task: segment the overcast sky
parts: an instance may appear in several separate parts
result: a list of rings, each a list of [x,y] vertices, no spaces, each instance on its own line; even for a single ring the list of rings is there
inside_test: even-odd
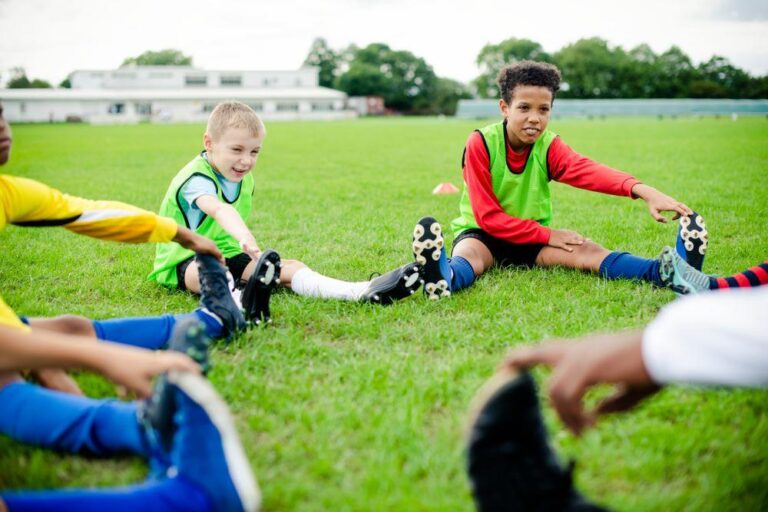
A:
[[[208,69],[294,69],[300,66],[314,37],[324,37],[336,50],[352,43],[362,46],[379,41],[424,58],[438,75],[467,82],[478,75],[475,58],[483,46],[512,37],[533,39],[551,53],[581,38],[597,36],[628,49],[645,42],[657,53],[677,44],[697,64],[717,53],[754,75],[768,74],[768,0],[505,0],[145,0],[0,0],[0,72],[22,65],[30,78],[43,78],[57,84],[74,69],[113,69],[125,58],[150,50],[175,48],[193,57],[194,65]]]

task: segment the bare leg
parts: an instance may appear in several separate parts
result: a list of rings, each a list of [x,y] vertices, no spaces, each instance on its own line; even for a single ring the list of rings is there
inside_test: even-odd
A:
[[[570,252],[563,249],[552,247],[544,247],[539,253],[535,261],[536,265],[544,267],[560,266],[570,268],[587,271],[598,272],[602,262],[610,253],[610,251],[591,241],[585,241],[583,245],[579,246],[573,246],[574,251]]]
[[[494,262],[492,254],[486,245],[478,239],[472,238],[464,238],[455,245],[452,252],[452,256],[459,256],[465,258],[471,265],[476,276],[478,277],[491,267]]]

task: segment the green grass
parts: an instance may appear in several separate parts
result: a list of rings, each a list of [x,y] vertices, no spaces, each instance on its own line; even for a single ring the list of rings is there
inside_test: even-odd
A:
[[[644,326],[675,295],[638,282],[612,282],[565,269],[491,271],[475,287],[448,300],[432,304],[419,295],[389,308],[301,298],[285,291],[273,297],[274,326],[250,332],[231,345],[216,348],[211,379],[236,414],[240,434],[263,490],[266,511],[429,510],[470,510],[472,506],[463,467],[463,420],[470,398],[510,347],[552,337]],[[429,191],[441,180],[461,184],[460,158],[466,137],[480,122],[426,119],[384,119],[321,123],[273,123],[255,171],[257,188],[250,225],[262,247],[276,247],[285,258],[301,259],[318,272],[356,281],[408,261],[411,227],[420,216],[431,214],[447,225],[457,212],[457,196],[432,196]],[[545,411],[548,427],[562,457],[578,459],[577,484],[595,500],[621,510],[755,510],[768,508],[768,391],[677,389],[666,390],[634,413],[606,420],[579,440],[566,433],[548,406]],[[573,149],[628,172],[687,203],[705,216],[712,237],[706,270],[725,275],[763,261],[768,253],[768,187],[768,120],[692,120],[618,119],[605,121],[563,120],[551,125]],[[195,306],[195,299],[146,282],[154,247],[118,245],[77,237],[61,229],[11,229],[0,234],[0,279],[3,297],[16,310],[29,316],[74,313],[99,318],[187,311]],[[16,126],[13,160],[3,171],[40,180],[76,195],[123,200],[155,211],[173,174],[200,150],[203,126],[101,126]],[[607,247],[650,257],[674,242],[675,226],[654,223],[642,202],[594,194],[553,184],[554,227],[574,229]],[[0,438],[0,489],[119,485],[142,480],[146,469],[139,459],[96,460],[24,447]],[[78,378],[90,395],[111,396],[115,390],[101,378],[81,374]],[[535,372],[540,383],[548,372]]]

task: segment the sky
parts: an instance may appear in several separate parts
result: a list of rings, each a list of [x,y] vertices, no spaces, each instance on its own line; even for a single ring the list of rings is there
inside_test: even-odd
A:
[[[151,0],[0,0],[0,71],[6,79],[12,67],[25,67],[29,78],[41,78],[57,84],[75,69],[114,69],[127,57],[136,56],[147,50],[174,48],[192,56],[194,65],[206,69],[281,70],[299,68],[316,36],[325,38],[331,47],[338,50],[352,43],[361,46],[380,41],[397,50],[407,50],[426,60],[438,75],[468,83],[480,73],[475,61],[482,47],[512,37],[533,39],[551,53],[582,38],[599,37],[627,50],[646,42],[657,54],[676,44],[697,64],[719,54],[753,75],[768,75],[768,0],[505,0]]]

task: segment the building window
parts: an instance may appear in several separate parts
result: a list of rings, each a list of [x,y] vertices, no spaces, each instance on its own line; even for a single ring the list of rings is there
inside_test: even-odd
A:
[[[197,86],[203,86],[203,87],[207,85],[207,75],[186,75],[185,80],[185,85],[194,87]]]
[[[312,111],[333,111],[334,109],[334,104],[331,102],[312,102],[311,107]]]
[[[150,116],[152,113],[152,108],[151,103],[136,103],[135,106],[136,113],[141,116]]]
[[[23,102],[22,101],[19,105],[19,108],[21,114],[26,113],[26,104]]]
[[[114,103],[109,105],[108,112],[110,114],[120,114],[124,113],[125,109],[125,104],[123,103]]]
[[[302,87],[303,85],[301,78],[297,78],[295,81],[295,86],[298,87]]]
[[[238,75],[222,75],[220,78],[220,86],[242,86],[242,76]]]
[[[250,107],[251,108],[256,112],[262,112],[264,109],[263,103],[253,103],[249,104]]]
[[[215,109],[216,105],[215,103],[205,103],[202,109],[203,113],[209,114],[210,113]]]
[[[132,72],[121,72],[117,71],[119,72],[113,72],[112,74],[112,78],[115,79],[128,80],[132,80],[136,78],[136,73]]]
[[[276,110],[280,112],[298,112],[299,108],[299,104],[293,102],[287,103],[289,102],[279,102],[276,106]]]

